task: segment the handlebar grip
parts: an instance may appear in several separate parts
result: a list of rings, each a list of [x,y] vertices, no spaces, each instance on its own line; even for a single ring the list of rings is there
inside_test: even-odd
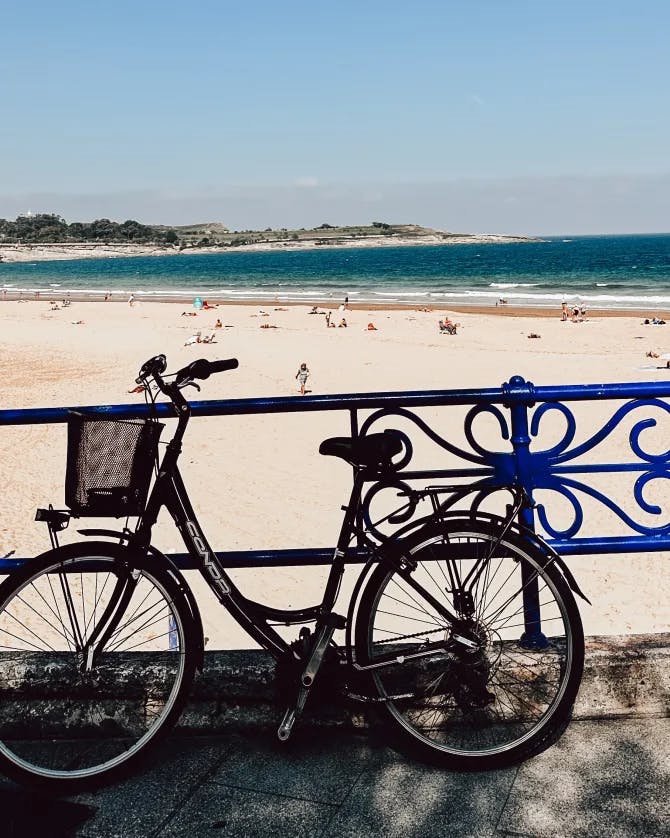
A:
[[[232,358],[218,361],[210,361],[206,359],[200,359],[193,362],[181,370],[176,375],[176,383],[180,384],[188,379],[207,379],[212,374],[237,368],[239,364],[237,359]]]
[[[240,365],[236,358],[231,358],[227,359],[213,361],[209,361],[209,374],[235,369]]]

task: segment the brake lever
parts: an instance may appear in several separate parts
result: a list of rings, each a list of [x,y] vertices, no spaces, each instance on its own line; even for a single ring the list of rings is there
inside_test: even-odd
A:
[[[200,385],[199,385],[193,381],[188,381],[181,385],[180,384],[180,389],[184,389],[187,387],[194,387],[200,393],[201,389]]]

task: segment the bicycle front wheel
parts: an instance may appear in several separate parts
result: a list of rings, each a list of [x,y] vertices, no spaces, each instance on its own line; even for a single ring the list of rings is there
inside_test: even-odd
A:
[[[425,526],[393,549],[394,559],[382,561],[372,575],[362,597],[356,628],[356,658],[370,673],[375,701],[390,731],[391,744],[407,754],[454,769],[485,769],[502,767],[534,755],[554,742],[567,725],[582,675],[585,639],[573,594],[549,553],[530,540],[512,532],[501,537],[502,527],[492,519],[456,518]]]
[[[193,647],[193,622],[189,606],[173,576],[155,558],[137,556],[113,544],[98,542],[70,545],[42,555],[14,573],[0,586],[0,770],[16,781],[56,793],[68,793],[94,787],[129,774],[150,749],[178,718],[194,675],[196,663]]]

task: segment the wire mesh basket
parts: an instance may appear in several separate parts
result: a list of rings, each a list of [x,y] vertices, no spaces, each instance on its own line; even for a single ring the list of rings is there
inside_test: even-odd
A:
[[[104,516],[115,517],[141,515],[145,506],[163,423],[147,420],[117,420],[70,411],[68,420],[67,462],[65,488],[65,502],[75,516]]]

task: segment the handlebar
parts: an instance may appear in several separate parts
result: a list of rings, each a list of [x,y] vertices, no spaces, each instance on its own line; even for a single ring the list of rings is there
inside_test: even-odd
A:
[[[205,359],[200,359],[193,362],[180,370],[176,373],[175,382],[178,385],[196,379],[204,380],[216,373],[234,369],[238,367],[238,360],[234,358],[229,359],[212,361]]]
[[[166,356],[162,354],[153,357],[143,364],[136,380],[138,384],[145,383],[148,378],[153,378],[161,390],[169,394],[172,388],[181,388],[197,379],[204,380],[216,373],[234,369],[238,367],[238,360],[234,358],[211,361],[204,359],[199,359],[190,363],[175,374],[174,383],[167,385],[162,378],[167,366]]]

